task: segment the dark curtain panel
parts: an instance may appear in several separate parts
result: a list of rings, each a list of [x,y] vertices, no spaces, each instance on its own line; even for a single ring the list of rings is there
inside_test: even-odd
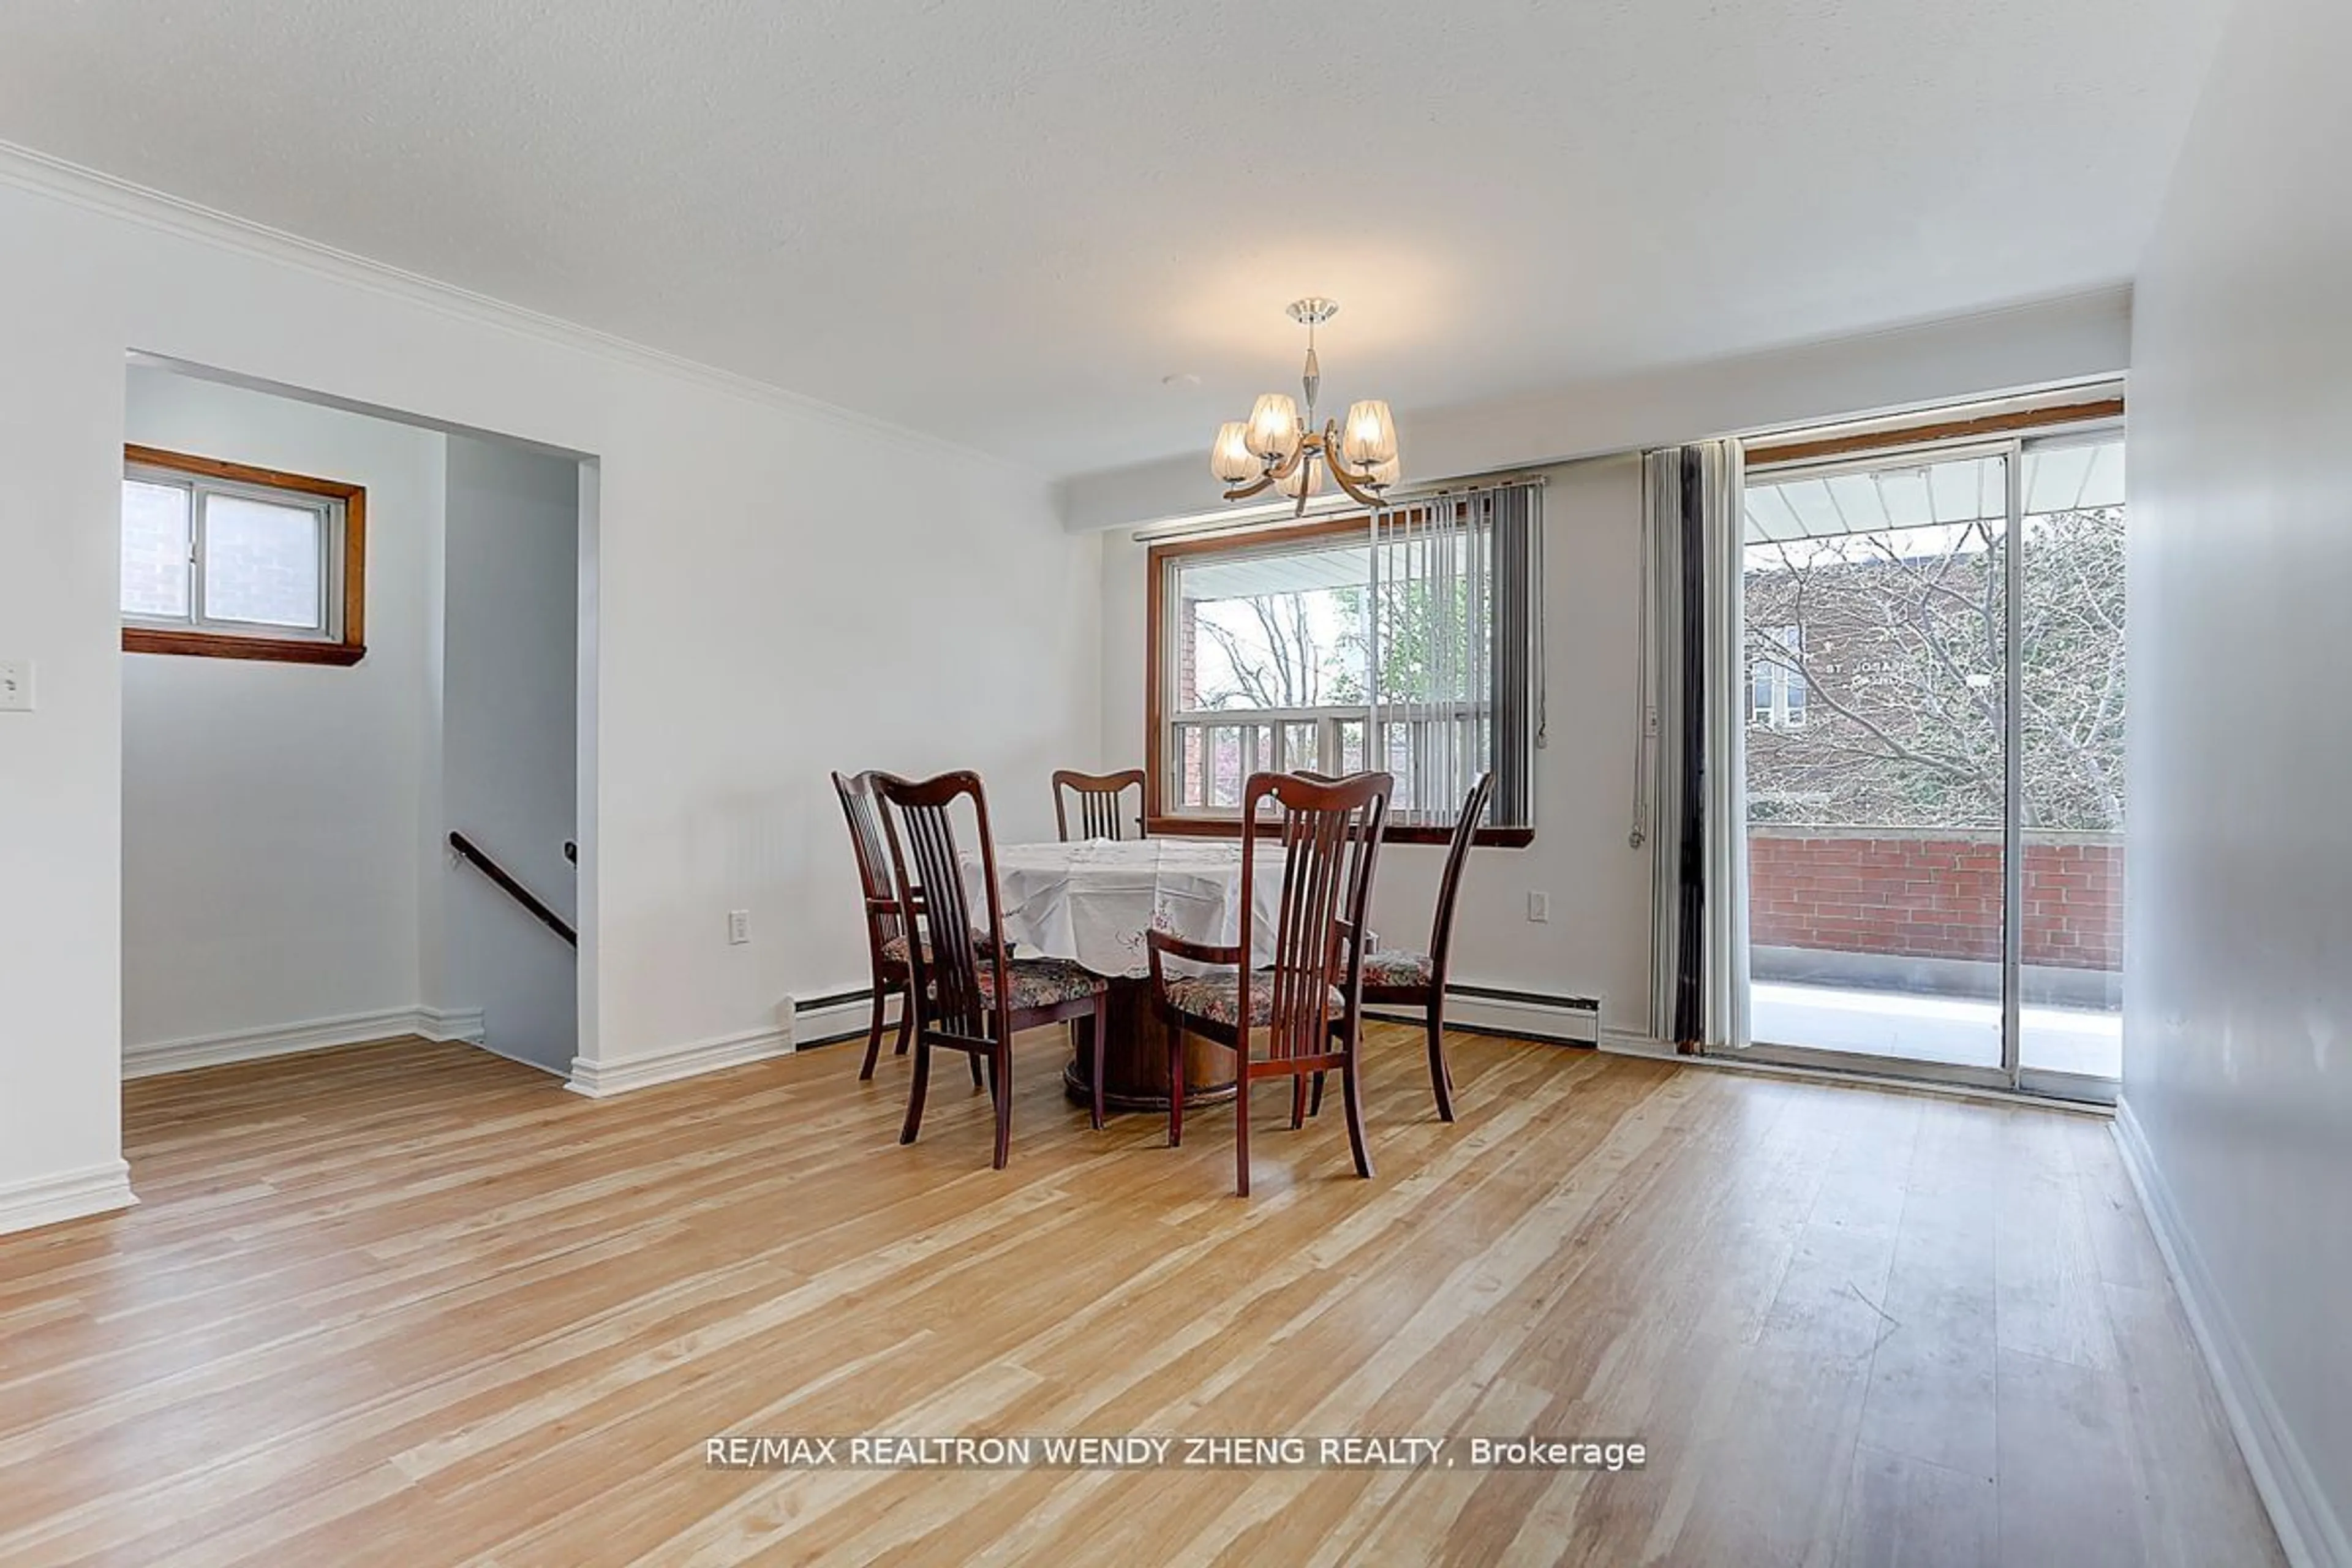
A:
[[[1679,555],[1682,597],[1679,723],[1682,767],[1675,801],[1680,827],[1678,947],[1671,1037],[1685,1052],[1695,1051],[1704,1033],[1702,973],[1705,948],[1705,825],[1706,691],[1705,518],[1701,458],[1697,450],[1685,447],[1680,453]]]
[[[1491,762],[1496,783],[1489,821],[1517,826],[1533,823],[1534,747],[1539,729],[1540,673],[1535,668],[1539,586],[1536,580],[1537,497],[1533,488],[1517,485],[1492,492],[1484,499],[1492,527],[1492,658],[1489,670],[1492,721]]]

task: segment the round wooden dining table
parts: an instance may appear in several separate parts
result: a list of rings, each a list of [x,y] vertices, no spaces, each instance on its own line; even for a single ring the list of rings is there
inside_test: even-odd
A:
[[[1237,842],[1205,837],[1001,845],[996,851],[1003,929],[1020,957],[1043,956],[1072,961],[1111,981],[1108,1032],[1104,1043],[1104,1100],[1111,1110],[1165,1111],[1169,1106],[1168,1026],[1150,1002],[1147,931],[1158,929],[1202,943],[1232,945],[1240,932],[1241,848]],[[1237,1071],[1231,1050],[1195,1036],[1184,1037],[1187,1107],[1233,1099]],[[1282,850],[1273,844],[1259,844],[1252,930],[1257,964],[1270,963],[1281,881]],[[1081,1104],[1091,1100],[1090,1063],[1080,1051],[1064,1072],[1066,1090]],[[970,906],[977,919],[988,908],[983,870],[976,855],[963,858]],[[1171,958],[1170,971],[1199,970]]]

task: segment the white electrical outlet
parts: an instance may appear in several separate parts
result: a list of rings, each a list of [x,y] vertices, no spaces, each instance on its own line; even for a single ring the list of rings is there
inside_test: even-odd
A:
[[[28,660],[0,660],[0,711],[31,711],[35,705],[33,666]]]
[[[739,910],[729,911],[727,923],[728,940],[730,944],[739,945],[748,943],[751,939],[751,911]]]
[[[1527,918],[1530,922],[1548,922],[1549,918],[1549,896],[1548,892],[1530,890],[1528,895]]]

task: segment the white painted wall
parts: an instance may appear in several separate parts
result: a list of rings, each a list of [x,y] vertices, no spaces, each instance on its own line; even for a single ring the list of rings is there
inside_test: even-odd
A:
[[[122,654],[123,1043],[128,1055],[162,1044],[284,1028],[415,1006],[419,994],[418,844],[426,690],[428,563],[442,521],[442,437],[428,431],[147,368],[130,370],[124,430],[136,443],[363,485],[368,493],[367,658],[349,668],[141,654]]]
[[[33,666],[36,710],[0,714],[0,1226],[14,1228],[119,1203],[127,1190],[120,1157],[121,685],[119,619],[119,537],[102,525],[110,511],[119,519],[124,378],[121,353],[87,353],[91,327],[81,311],[47,309],[47,295],[70,282],[45,235],[16,218],[24,203],[10,193],[0,226],[0,649]]]
[[[1641,463],[1620,456],[1549,469],[1544,496],[1546,657],[1549,742],[1538,760],[1535,842],[1526,849],[1474,849],[1457,912],[1453,968],[1455,982],[1547,994],[1599,998],[1604,1029],[1646,1034],[1650,931],[1648,852],[1629,847],[1634,789],[1641,525]],[[1139,765],[1143,757],[1148,546],[1123,533],[1108,537],[1104,548],[1104,765]],[[1426,943],[1444,850],[1437,846],[1384,846],[1375,888],[1372,924],[1386,944],[1419,948]],[[1525,919],[1529,890],[1551,894],[1551,919],[1540,924]]]
[[[577,925],[576,871],[562,852],[575,835],[579,570],[579,463],[502,443],[453,435],[447,441],[439,818],[443,829],[460,829],[566,920]],[[567,1070],[577,1042],[576,968],[572,950],[474,869],[438,853],[427,862],[440,885],[446,1010],[481,1012],[488,1048],[560,1072]]]
[[[2342,798],[2352,766],[2352,708],[2342,631],[2352,599],[2352,191],[2331,163],[2352,141],[2352,106],[2340,75],[2352,52],[2352,10],[2336,0],[2240,0],[2173,184],[2138,292],[2131,392],[2129,864],[2124,1103],[2210,1340],[2242,1407],[2258,1476],[2300,1562],[2352,1564],[2345,1530],[2352,1516],[2352,1227],[2342,1212],[2352,1173],[2352,825]]]
[[[1051,830],[1045,780],[1052,766],[1100,751],[1098,547],[1059,528],[1047,486],[1032,475],[830,409],[484,305],[9,155],[0,164],[0,655],[37,665],[39,711],[0,717],[0,1226],[121,1199],[103,1188],[119,1158],[122,665],[114,608],[125,353],[132,349],[598,457],[599,654],[594,670],[595,818],[582,823],[595,1014],[583,1020],[583,1055],[619,1067],[704,1041],[766,1040],[788,998],[865,984],[846,850],[824,773],[835,765],[978,766],[993,781],[1007,837]],[[727,946],[724,911],[752,910],[755,942]]]
[[[1614,454],[1720,435],[1954,402],[1970,397],[2116,375],[2129,357],[2129,292],[2116,289],[1478,405],[1400,416],[1410,472],[1422,481],[1548,466],[1546,632],[1551,742],[1538,759],[1537,841],[1526,850],[1480,849],[1474,855],[1458,918],[1454,966],[1461,982],[1549,995],[1599,996],[1604,1036],[1646,1037],[1651,899],[1648,852],[1629,847],[1634,784],[1641,500],[1638,461]],[[1128,534],[1134,525],[1217,510],[1203,453],[1066,479],[1056,494],[1066,528],[1104,531],[1103,724],[1106,766],[1142,756],[1145,552]],[[1425,847],[1385,847],[1374,916],[1384,941],[1413,946],[1424,941],[1443,852]],[[1528,890],[1552,894],[1550,922],[1525,920]]]
[[[2128,294],[2116,290],[1481,406],[1400,418],[1412,474],[1424,480],[1552,465],[1546,497],[1546,626],[1551,744],[1538,758],[1536,842],[1526,850],[1476,850],[1458,915],[1454,967],[1460,982],[1548,995],[1598,996],[1604,1035],[1646,1037],[1651,899],[1648,852],[1629,847],[1634,786],[1641,504],[1639,461],[1615,453],[1813,419],[1838,418],[2118,374],[2128,360]],[[1126,531],[1136,524],[1214,510],[1214,488],[1202,456],[1065,480],[1058,494],[1067,528],[1105,531],[1103,647],[1105,766],[1141,759],[1146,551]],[[1384,941],[1417,947],[1424,941],[1443,852],[1429,847],[1384,847],[1374,916]],[[1525,920],[1528,890],[1552,894],[1550,922]]]

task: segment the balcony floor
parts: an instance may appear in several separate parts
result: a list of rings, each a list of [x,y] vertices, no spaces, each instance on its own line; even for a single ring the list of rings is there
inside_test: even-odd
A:
[[[1937,1063],[1999,1068],[2000,1058],[2000,1007],[1993,1001],[1883,990],[1758,981],[1751,987],[1750,1034],[1757,1042],[1898,1058]],[[2022,1009],[2021,1060],[2027,1068],[2115,1079],[2121,1078],[2121,1016],[2100,1010],[2028,1005]]]

